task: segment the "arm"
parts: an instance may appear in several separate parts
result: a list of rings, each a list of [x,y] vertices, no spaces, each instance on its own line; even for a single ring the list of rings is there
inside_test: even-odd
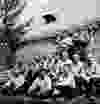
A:
[[[35,81],[33,81],[32,85],[29,87],[28,92],[29,94],[32,90],[33,91],[36,89],[39,82],[39,81],[38,77]]]

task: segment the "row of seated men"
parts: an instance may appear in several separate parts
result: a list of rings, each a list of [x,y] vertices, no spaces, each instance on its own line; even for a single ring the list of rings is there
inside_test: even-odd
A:
[[[89,83],[89,80],[93,74],[93,72],[95,76],[97,72],[98,74],[99,72],[97,71],[99,71],[96,64],[91,62],[91,64],[89,65],[86,63],[80,61],[80,57],[78,54],[74,54],[73,56],[73,60],[70,60],[66,51],[65,50],[62,54],[62,59],[59,58],[59,56],[48,56],[47,58],[45,57],[38,57],[38,56],[33,59],[32,63],[28,64],[23,64],[22,61],[18,62],[15,67],[10,70],[8,76],[9,76],[9,80],[8,81],[3,87],[3,89],[8,88],[9,90],[6,89],[6,92],[4,89],[3,92],[5,93],[16,95],[17,91],[22,92],[24,93],[22,94],[27,94],[32,96],[36,95],[40,96],[41,95],[47,95],[47,93],[50,95],[54,95],[58,94],[59,96],[59,93],[64,92],[61,94],[68,94],[67,91],[68,89],[68,92],[70,88],[75,88],[80,86],[77,84],[81,84],[77,80],[81,78],[85,80],[86,83],[85,84]],[[95,69],[96,67],[96,71]],[[65,90],[66,88],[66,92]],[[99,74],[98,75],[99,77]]]

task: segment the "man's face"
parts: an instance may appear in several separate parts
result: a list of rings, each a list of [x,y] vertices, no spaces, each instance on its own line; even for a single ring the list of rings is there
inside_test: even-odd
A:
[[[80,60],[80,56],[76,54],[73,56],[73,57],[76,62],[78,62]]]
[[[45,76],[47,73],[44,71],[42,71],[41,74],[43,76]]]
[[[65,50],[65,52],[63,52],[63,57],[64,59],[68,58],[68,54]]]

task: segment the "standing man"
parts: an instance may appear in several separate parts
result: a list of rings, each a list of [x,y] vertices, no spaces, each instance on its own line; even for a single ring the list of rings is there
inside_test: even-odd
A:
[[[77,54],[75,54],[71,57],[73,58],[72,71],[76,76],[79,76],[80,69],[82,68],[82,64],[84,64],[80,61],[80,57],[79,54],[75,53]]]

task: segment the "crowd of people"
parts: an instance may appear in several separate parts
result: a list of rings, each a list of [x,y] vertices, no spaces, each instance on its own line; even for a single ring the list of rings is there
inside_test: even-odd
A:
[[[34,95],[41,96],[39,95],[43,96],[52,95],[52,96],[62,94],[68,95],[68,92],[66,91],[71,91],[70,89],[79,87],[79,90],[82,85],[81,84],[81,80],[87,87],[89,83],[90,85],[90,80],[94,74],[99,76],[99,65],[97,64],[95,56],[93,56],[93,49],[90,47],[92,42],[94,42],[93,38],[91,41],[92,35],[90,36],[88,32],[86,30],[81,33],[78,31],[74,33],[69,33],[66,31],[64,31],[63,35],[61,34],[57,35],[57,41],[56,39],[57,45],[57,51],[54,53],[50,54],[47,56],[35,56],[32,58],[32,62],[28,64],[26,64],[23,62],[23,58],[17,62],[16,61],[16,65],[12,68],[10,69],[9,74],[8,73],[9,78],[8,82],[4,84],[4,89],[7,88],[9,88],[11,92],[11,93],[16,94],[18,90],[19,91],[22,92],[27,95],[34,96]],[[88,92],[90,90],[88,87]],[[72,92],[71,95],[69,96],[72,96]],[[84,90],[86,90],[85,93],[87,90],[87,89]],[[8,90],[7,94],[9,92]]]

